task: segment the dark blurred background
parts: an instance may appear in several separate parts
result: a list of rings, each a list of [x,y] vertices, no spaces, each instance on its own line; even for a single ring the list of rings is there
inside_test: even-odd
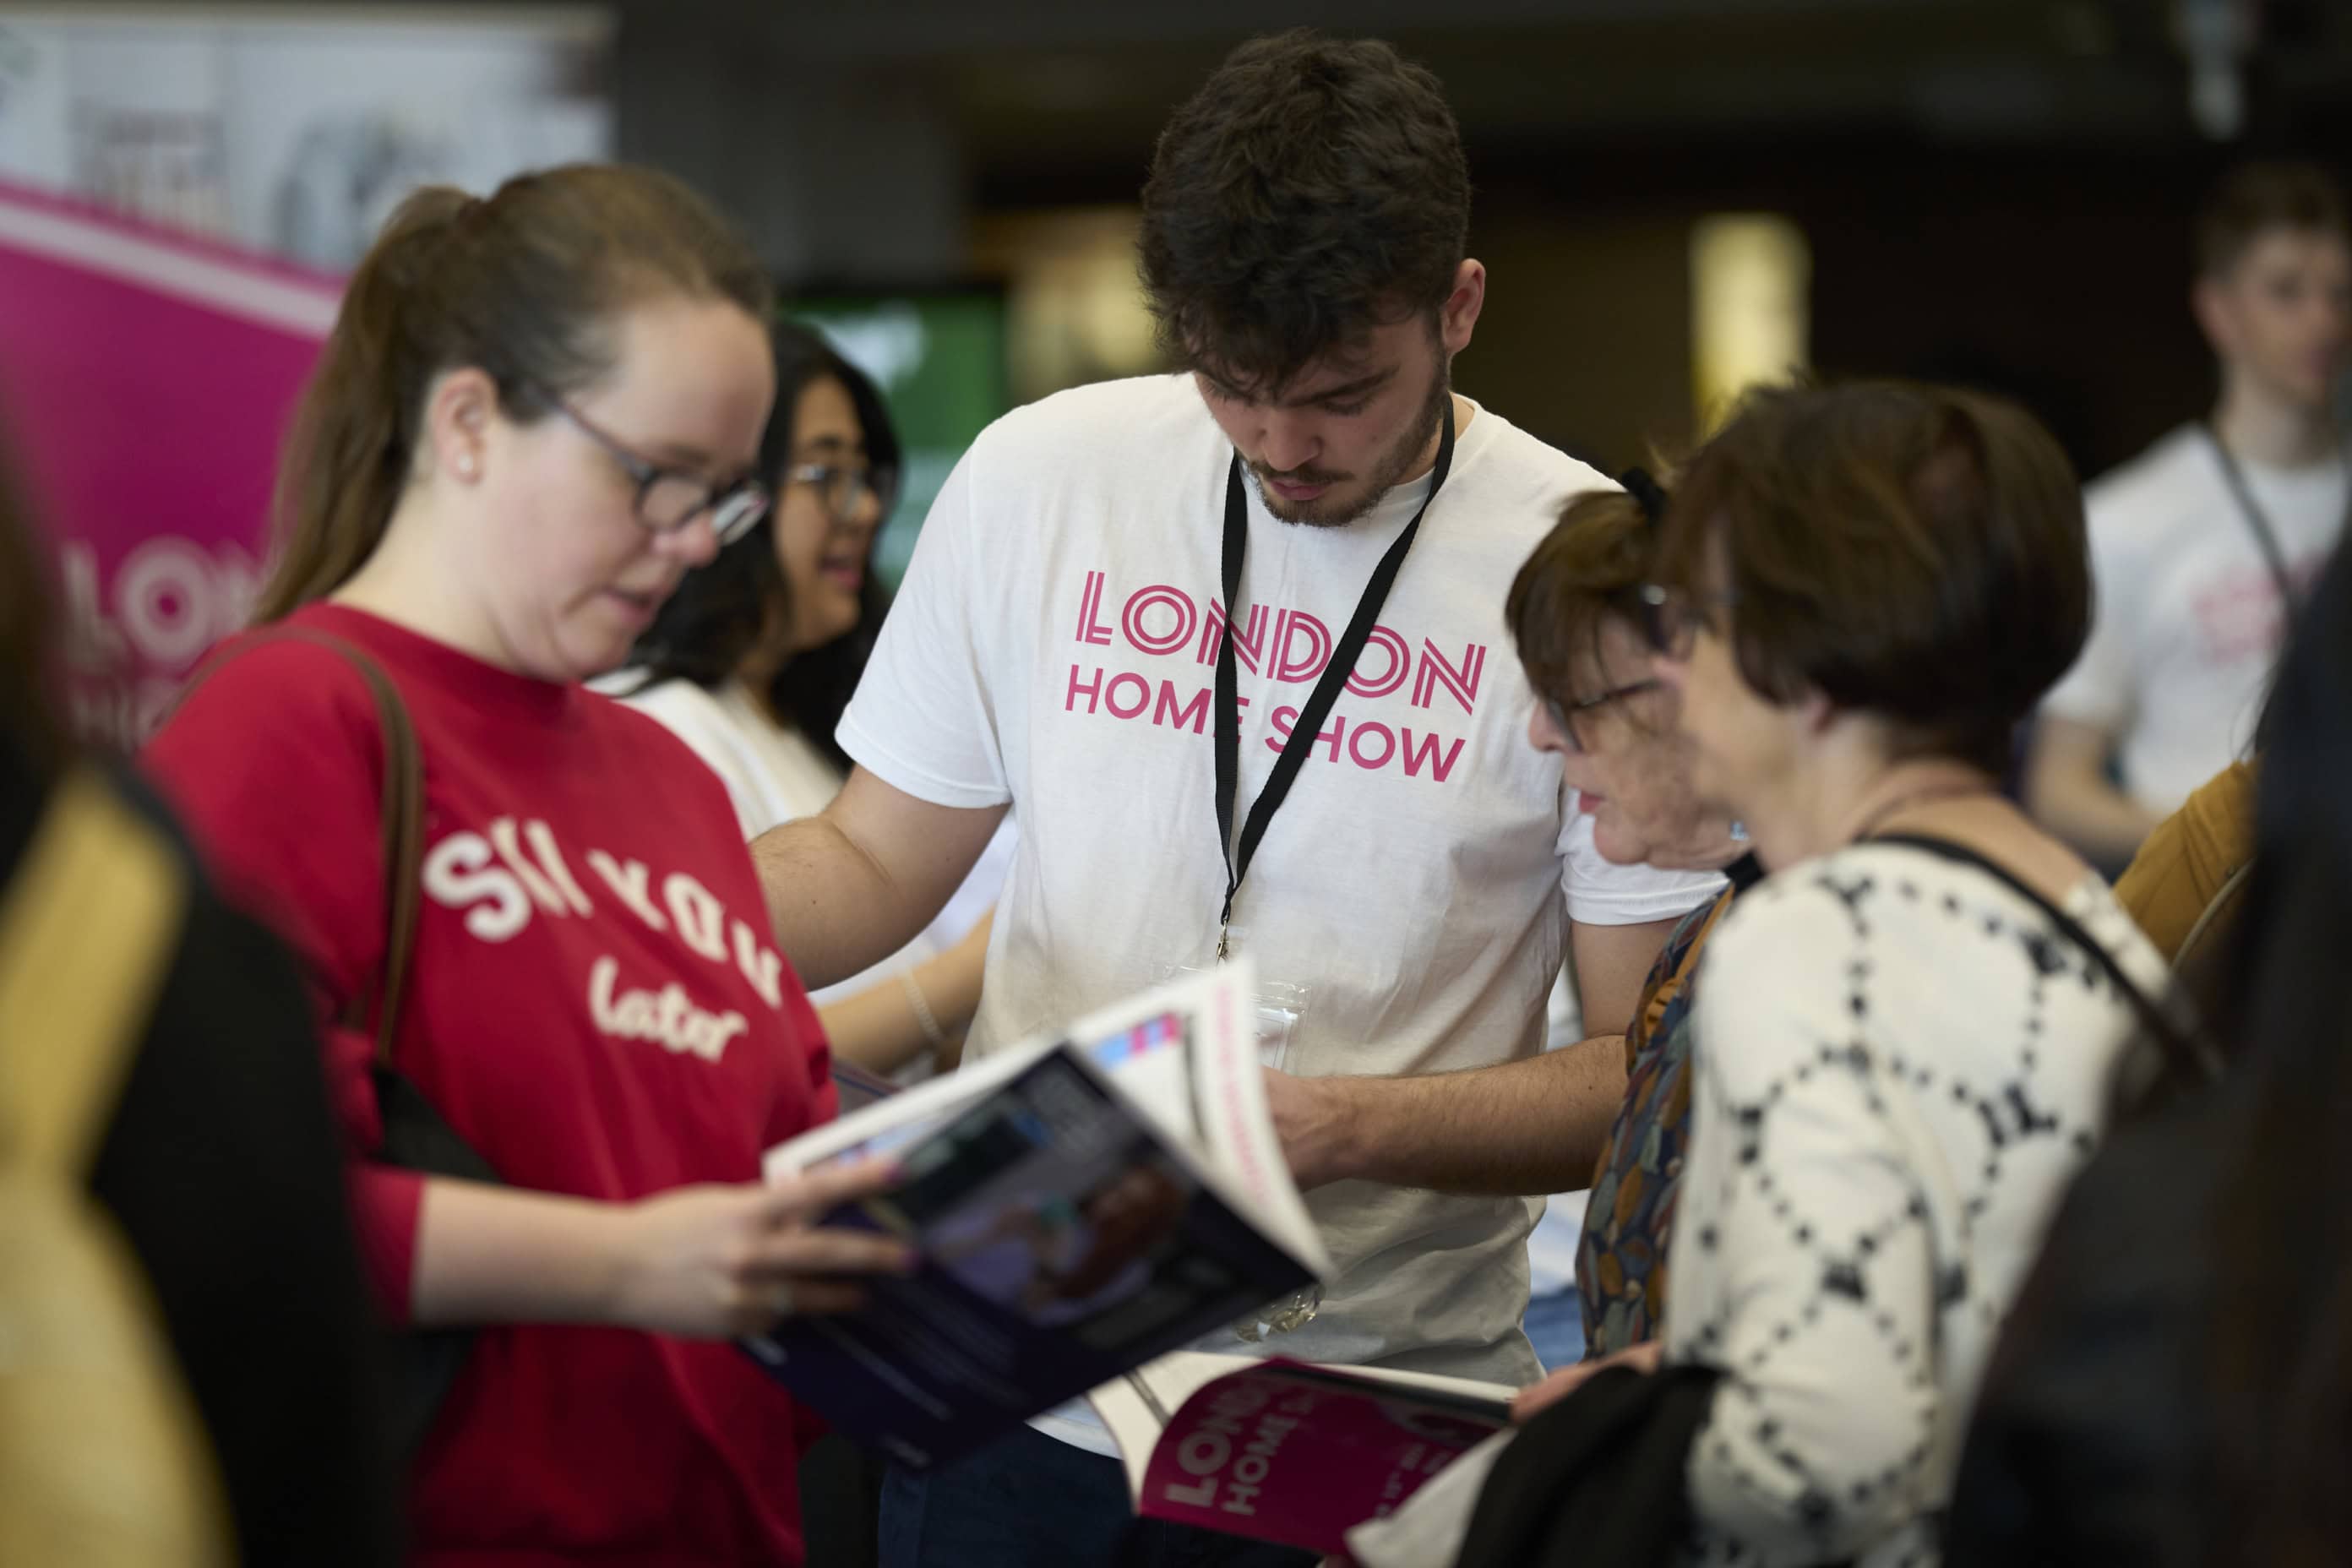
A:
[[[1023,289],[1065,253],[1100,247],[1105,287],[1158,123],[1238,37],[1284,21],[1387,36],[1441,75],[1463,122],[1479,189],[1473,248],[1493,269],[1492,302],[1460,382],[1549,439],[1620,463],[1689,437],[1697,411],[1694,232],[1714,215],[1777,215],[1794,226],[1808,357],[1821,369],[1962,378],[2028,396],[2091,472],[2121,459],[2210,396],[2208,359],[2186,311],[2189,216],[2216,168],[2248,151],[2292,150],[2337,162],[2352,132],[2352,5],[2190,5],[2147,0],[1396,0],[1276,6],[1217,0],[1000,5],[927,0],[825,8],[664,0],[621,8],[614,62],[621,151],[697,173],[755,223],[779,266],[805,283],[931,282],[961,271]],[[2239,87],[2239,112],[2198,122],[2191,38]],[[1021,392],[1096,369],[1077,342]],[[1085,311],[1029,330],[1083,337]]]
[[[1796,367],[1954,378],[2022,396],[2052,424],[2087,476],[2114,464],[2208,403],[2212,371],[2188,312],[2190,216],[2215,173],[2236,157],[2281,153],[2352,163],[2352,3],[2319,0],[1381,0],[1281,5],[1225,0],[885,0],[823,5],[726,0],[623,0],[608,5],[152,4],[0,7],[0,178],[333,276],[401,192],[423,178],[483,185],[537,162],[610,154],[666,165],[723,202],[747,226],[793,301],[885,383],[916,457],[883,567],[903,559],[929,494],[978,426],[1010,404],[1157,363],[1132,276],[1134,203],[1158,124],[1237,40],[1293,23],[1389,37],[1443,78],[1465,131],[1479,193],[1472,248],[1492,268],[1490,304],[1457,383],[1547,439],[1613,468],[1687,444],[1738,386]],[[110,617],[124,542],[94,552],[92,615]]]

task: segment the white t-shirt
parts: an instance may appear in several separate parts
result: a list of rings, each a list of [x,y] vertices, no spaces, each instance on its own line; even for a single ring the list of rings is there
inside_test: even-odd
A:
[[[636,672],[625,670],[593,683],[658,721],[688,744],[723,782],[747,840],[787,821],[815,815],[828,805],[845,780],[835,764],[801,733],[771,719],[752,693],[736,679],[709,690],[685,679],[670,679],[638,691]],[[856,993],[955,946],[997,902],[1012,858],[1013,832],[1008,820],[938,917],[903,950],[870,970],[811,994],[820,1006]]]
[[[2046,697],[2047,713],[2098,726],[2116,736],[2124,792],[2150,810],[2168,814],[2250,747],[2286,621],[2273,573],[2200,426],[2185,426],[2091,487],[2085,496],[2098,607],[2094,629],[2077,665]],[[2308,588],[2337,541],[2346,511],[2346,469],[2339,461],[2285,470],[2240,460],[2248,486],[2273,531],[2298,590]]]
[[[861,764],[909,795],[949,806],[1012,804],[1021,837],[996,923],[972,1057],[1108,1002],[1212,953],[1225,878],[1213,797],[1214,645],[1225,480],[1232,451],[1189,379],[1170,375],[1081,387],[1008,415],[983,433],[940,492],[839,738]],[[1545,996],[1561,964],[1567,917],[1622,924],[1678,916],[1696,901],[1680,879],[1608,865],[1575,838],[1558,763],[1526,742],[1532,702],[1501,616],[1511,578],[1571,495],[1608,481],[1481,409],[1461,432],[1450,479],[1423,524],[1349,687],[1262,843],[1234,910],[1235,942],[1256,955],[1262,980],[1310,988],[1283,1065],[1299,1074],[1401,1074],[1479,1067],[1534,1054],[1543,1041]],[[1317,1319],[1270,1347],[1283,1354],[1525,1383],[1538,1370],[1517,1321],[1528,1295],[1525,1238],[1541,1199],[1459,1197],[1344,1182],[1308,1197],[1339,1270]],[[1269,517],[1253,489],[1236,651],[1242,700],[1240,822],[1382,554],[1428,492],[1414,480],[1348,528],[1289,526]]]

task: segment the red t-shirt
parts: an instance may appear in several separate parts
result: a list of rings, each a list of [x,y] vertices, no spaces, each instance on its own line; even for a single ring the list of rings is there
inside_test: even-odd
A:
[[[773,948],[758,883],[723,786],[658,723],[582,689],[520,678],[358,610],[321,604],[289,618],[352,642],[382,665],[404,695],[424,754],[425,819],[421,910],[394,1058],[448,1121],[512,1186],[623,1203],[689,1183],[757,1181],[761,1150],[834,1114],[828,1051],[803,987]],[[807,1417],[735,1347],[610,1329],[522,1326],[484,1329],[415,1467],[410,1513],[417,1562],[437,1568],[528,1568],[588,1560],[695,1564],[801,1563],[796,1466]],[[379,719],[364,680],[333,650],[279,641],[243,652],[212,672],[145,752],[144,763],[176,802],[226,887],[295,944],[318,988],[337,1101],[360,1152],[376,1148],[381,1135],[367,1070],[373,1042],[331,1023],[379,971],[385,937]],[[361,1159],[353,1179],[362,1240],[378,1291],[396,1319],[408,1311],[422,1177]]]

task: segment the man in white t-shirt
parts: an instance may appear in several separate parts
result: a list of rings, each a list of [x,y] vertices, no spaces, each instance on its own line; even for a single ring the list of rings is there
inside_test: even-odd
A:
[[[2347,461],[2335,405],[2352,321],[2352,253],[2341,195],[2326,174],[2302,165],[2252,164],[2236,171],[2220,188],[2200,222],[2194,311],[2221,363],[2221,395],[2210,422],[2185,426],[2090,488],[2085,498],[2098,602],[2094,631],[2076,666],[2046,699],[2028,780],[2031,805],[2050,827],[2111,870],[2122,867],[2151,828],[2208,779],[2247,752],[2290,609],[2335,547],[2347,512]]]
[[[980,437],[943,488],[839,738],[860,766],[824,816],[770,833],[755,846],[783,949],[817,985],[902,942],[957,883],[1009,805],[1021,831],[968,1054],[977,1057],[1236,946],[1304,1004],[1269,1089],[1286,1150],[1339,1269],[1316,1316],[1265,1347],[1287,1355],[1528,1383],[1538,1371],[1518,1321],[1528,1295],[1526,1235],[1542,1194],[1585,1184],[1623,1084],[1616,1039],[1542,1054],[1546,994],[1572,944],[1588,1019],[1614,1034],[1675,919],[1713,894],[1712,879],[1609,866],[1565,801],[1559,763],[1524,741],[1534,700],[1503,634],[1511,578],[1571,495],[1608,481],[1449,388],[1451,358],[1468,344],[1485,297],[1486,269],[1465,255],[1469,180],[1454,124],[1435,79],[1384,46],[1292,34],[1244,46],[1167,126],[1144,196],[1142,273],[1168,343],[1192,372],[1071,390],[1003,417]],[[931,1474],[892,1473],[882,1523],[887,1564],[1292,1563],[1298,1552],[1136,1521],[1108,1438],[1079,1405]],[[1233,788],[1220,790],[1220,727],[1233,739]],[[1219,815],[1245,873],[1233,890]],[[1290,787],[1269,784],[1296,736]]]

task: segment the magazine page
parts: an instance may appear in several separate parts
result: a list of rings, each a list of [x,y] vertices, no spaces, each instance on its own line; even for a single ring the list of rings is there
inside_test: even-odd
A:
[[[1187,1150],[1207,1158],[1212,1148],[1191,1078],[1194,1043],[1231,1034],[1222,1020],[1245,994],[1251,972],[1239,963],[1213,974],[1189,977],[1096,1011],[1056,1034],[1034,1037],[904,1090],[846,1063],[836,1063],[833,1076],[842,1093],[842,1112],[835,1120],[772,1148],[763,1159],[771,1181],[822,1163],[893,1152],[935,1131],[1066,1042],[1075,1042],[1142,1112]]]
[[[1096,1394],[1095,1404],[1120,1441],[1139,1514],[1332,1554],[1345,1549],[1348,1530],[1391,1514],[1459,1457],[1508,1426],[1510,1388],[1421,1374],[1189,1353],[1168,1358]]]
[[[1183,1061],[1198,1139],[1206,1146],[1212,1166],[1267,1230],[1312,1262],[1319,1278],[1330,1272],[1318,1229],[1293,1179],[1275,1130],[1265,1094],[1263,1059],[1258,1046],[1255,969],[1245,954],[1167,988],[1178,995],[1195,995],[1202,1026],[1188,1036]]]
[[[1358,1568],[1425,1568],[1432,1563],[1452,1563],[1459,1557],[1480,1497],[1506,1447],[1518,1436],[1517,1427],[1496,1433],[1467,1451],[1426,1483],[1393,1512],[1349,1529],[1346,1537],[1348,1551]]]
[[[842,1115],[766,1152],[762,1172],[771,1183],[819,1164],[893,1152],[942,1127],[1056,1047],[1049,1041],[1013,1048],[902,1091],[866,1096],[861,1106],[852,1110],[845,1094]],[[842,1080],[842,1068],[835,1068],[835,1083]]]
[[[844,1317],[788,1320],[744,1347],[842,1431],[919,1468],[953,1458],[1020,1421],[1305,1284],[1324,1263],[1318,1245],[1307,1258],[1269,1235],[1166,1125],[1176,1112],[1144,1113],[1120,1086],[1156,1054],[1178,1061],[1207,1021],[1200,1001],[1187,1013],[1150,1007],[1128,1015],[1124,1032],[1079,1046],[1012,1054],[1013,1074],[992,1073],[985,1093],[938,1107],[911,1138],[907,1121],[854,1131],[817,1157],[844,1158],[881,1140],[894,1142],[906,1173],[892,1191],[838,1210],[824,1222],[879,1228],[909,1239],[923,1260],[916,1275],[873,1281],[867,1307]],[[858,1113],[868,1118],[923,1094],[927,1084]]]
[[[1280,1246],[1306,1263],[1319,1280],[1331,1268],[1318,1228],[1293,1181],[1272,1123],[1254,1024],[1255,969],[1245,955],[1207,971],[1192,972],[1139,997],[1085,1018],[1070,1033],[1087,1045],[1084,1058],[1142,1113],[1181,1142],[1199,1161],[1202,1178]]]

